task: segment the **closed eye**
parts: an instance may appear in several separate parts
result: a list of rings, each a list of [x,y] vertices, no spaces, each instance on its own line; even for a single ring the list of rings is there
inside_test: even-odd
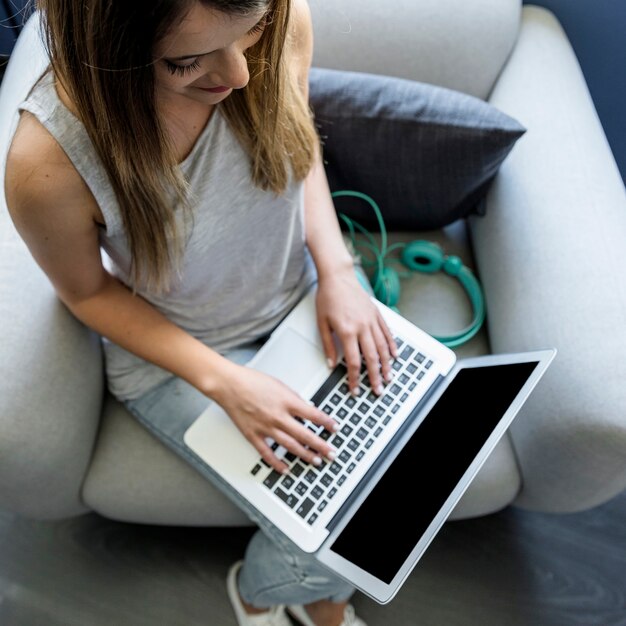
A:
[[[195,59],[191,64],[185,65],[179,65],[172,62],[168,60],[165,60],[166,65],[168,70],[172,75],[177,74],[180,76],[184,76],[198,70],[200,66],[199,59]]]

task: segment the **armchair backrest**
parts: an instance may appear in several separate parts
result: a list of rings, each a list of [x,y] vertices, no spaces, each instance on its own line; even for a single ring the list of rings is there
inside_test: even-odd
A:
[[[391,75],[439,85],[464,92],[484,99],[488,96],[516,41],[521,17],[522,0],[308,0],[312,12],[314,28],[314,66]]]

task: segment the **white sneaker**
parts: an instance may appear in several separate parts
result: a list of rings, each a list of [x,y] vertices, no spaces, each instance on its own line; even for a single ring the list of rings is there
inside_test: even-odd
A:
[[[228,572],[227,581],[227,592],[239,626],[293,626],[286,613],[284,605],[278,605],[263,613],[251,615],[246,612],[241,602],[237,584],[237,576],[244,561],[239,561],[232,565]]]
[[[288,613],[298,620],[302,626],[316,626],[314,622],[312,621],[303,605],[289,605],[287,608]],[[367,626],[365,622],[356,616],[354,608],[352,605],[348,605],[345,610],[343,620],[340,626]]]

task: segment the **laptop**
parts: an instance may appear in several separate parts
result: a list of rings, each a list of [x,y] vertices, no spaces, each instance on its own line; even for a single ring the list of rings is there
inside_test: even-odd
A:
[[[392,363],[394,377],[380,397],[371,392],[364,366],[361,373],[361,394],[355,397],[348,391],[345,362],[341,362],[331,371],[328,367],[317,328],[314,289],[287,315],[247,366],[277,377],[340,423],[336,434],[310,423],[303,422],[337,449],[336,459],[317,466],[307,463],[269,440],[276,454],[288,464],[289,472],[283,475],[267,465],[219,405],[212,403],[184,433],[185,444],[296,544],[378,603],[387,603],[393,598],[518,412],[556,354],[555,349],[457,359],[455,353],[393,310],[374,299],[396,340],[399,355]]]

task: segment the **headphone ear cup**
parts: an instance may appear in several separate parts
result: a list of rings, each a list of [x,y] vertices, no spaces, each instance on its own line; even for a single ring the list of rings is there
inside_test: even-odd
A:
[[[385,266],[374,278],[372,282],[375,296],[378,300],[390,307],[396,307],[400,296],[400,278],[398,274],[393,268]]]
[[[435,273],[441,270],[444,261],[445,255],[442,249],[437,243],[424,240],[415,240],[406,244],[403,249],[401,255],[401,261],[409,270],[427,273]]]

